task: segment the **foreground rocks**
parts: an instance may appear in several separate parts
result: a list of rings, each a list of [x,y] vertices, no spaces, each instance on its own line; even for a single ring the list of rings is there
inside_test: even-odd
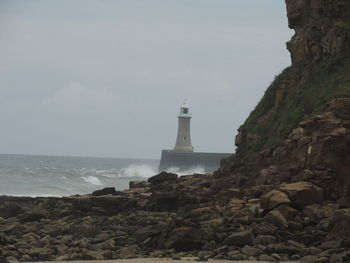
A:
[[[60,198],[50,197],[42,198],[0,196],[0,254],[2,259],[12,257],[24,261],[111,259],[141,257],[170,257],[197,256],[201,261],[208,258],[238,260],[262,260],[266,261],[299,260],[303,262],[346,262],[350,260],[350,180],[348,176],[350,169],[350,120],[342,119],[331,110],[306,122],[302,122],[292,133],[282,146],[273,151],[273,157],[263,154],[268,160],[255,177],[243,173],[240,166],[227,168],[224,162],[221,169],[212,174],[199,174],[180,176],[163,172],[144,181],[130,182],[130,189],[118,192],[113,188],[97,190],[90,195],[74,196]]]

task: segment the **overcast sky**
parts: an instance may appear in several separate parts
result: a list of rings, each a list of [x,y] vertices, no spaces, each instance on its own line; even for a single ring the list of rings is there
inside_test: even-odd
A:
[[[285,46],[292,33],[288,28],[284,1],[276,0],[73,0],[0,0],[0,153],[67,155],[111,157],[160,158],[161,149],[170,149],[174,147],[177,130],[177,115],[183,100],[187,99],[192,111],[191,136],[195,151],[224,152],[233,152],[235,131],[244,121],[262,96],[268,85],[281,70],[290,64],[290,58]]]

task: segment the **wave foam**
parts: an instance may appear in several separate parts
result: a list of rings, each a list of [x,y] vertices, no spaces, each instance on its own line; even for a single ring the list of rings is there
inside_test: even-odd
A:
[[[94,176],[89,176],[87,177],[81,177],[84,181],[93,185],[97,185],[98,186],[102,185],[102,182],[99,180],[100,179]]]
[[[177,174],[181,176],[184,175],[201,174],[205,174],[205,168],[202,166],[195,166],[188,169],[189,170],[181,171],[179,167],[171,167],[166,170],[166,172],[173,173]]]
[[[141,177],[148,178],[157,174],[159,172],[152,167],[148,165],[142,165],[132,164],[127,167],[120,170],[119,175],[119,176],[124,177]]]

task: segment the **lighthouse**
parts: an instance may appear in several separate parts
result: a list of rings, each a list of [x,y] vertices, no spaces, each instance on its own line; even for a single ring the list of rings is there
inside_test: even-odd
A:
[[[177,135],[176,144],[174,148],[174,151],[181,152],[193,152],[193,148],[191,142],[190,129],[190,125],[191,115],[189,111],[189,107],[185,101],[181,107],[180,108],[180,112],[178,116],[178,131]]]
[[[162,150],[160,163],[159,166],[159,171],[169,171],[171,172],[186,171],[186,175],[192,169],[204,169],[205,172],[212,172],[220,167],[220,160],[227,157],[231,156],[231,153],[222,153],[200,152],[194,152],[191,142],[190,129],[190,125],[191,115],[189,109],[189,107],[185,101],[181,107],[178,116],[178,129],[176,142],[175,147],[171,150]]]

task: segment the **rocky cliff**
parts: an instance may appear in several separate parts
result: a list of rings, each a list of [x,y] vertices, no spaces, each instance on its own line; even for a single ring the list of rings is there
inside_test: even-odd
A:
[[[350,2],[345,0],[286,0],[288,15],[289,27],[295,30],[295,34],[286,45],[291,54],[292,65],[281,73],[268,88],[264,96],[245,122],[240,128],[236,141],[238,154],[244,158],[246,154],[276,147],[282,143],[300,122],[325,111],[335,97],[350,96]]]
[[[171,256],[175,259],[184,256],[197,256],[201,260],[212,258],[238,260],[246,259],[271,261],[290,260],[300,260],[304,262],[350,262],[350,61],[349,42],[350,2],[343,0],[286,0],[289,24],[295,31],[295,35],[287,45],[292,57],[292,65],[281,73],[267,90],[263,98],[240,129],[236,141],[238,147],[236,156],[223,160],[220,169],[213,174],[180,176],[164,173],[149,178],[147,182],[131,182],[129,190],[117,192],[113,188],[97,191],[90,195],[59,198],[30,198],[0,197],[0,258],[12,256],[24,261],[38,260],[109,259],[114,258]]]

